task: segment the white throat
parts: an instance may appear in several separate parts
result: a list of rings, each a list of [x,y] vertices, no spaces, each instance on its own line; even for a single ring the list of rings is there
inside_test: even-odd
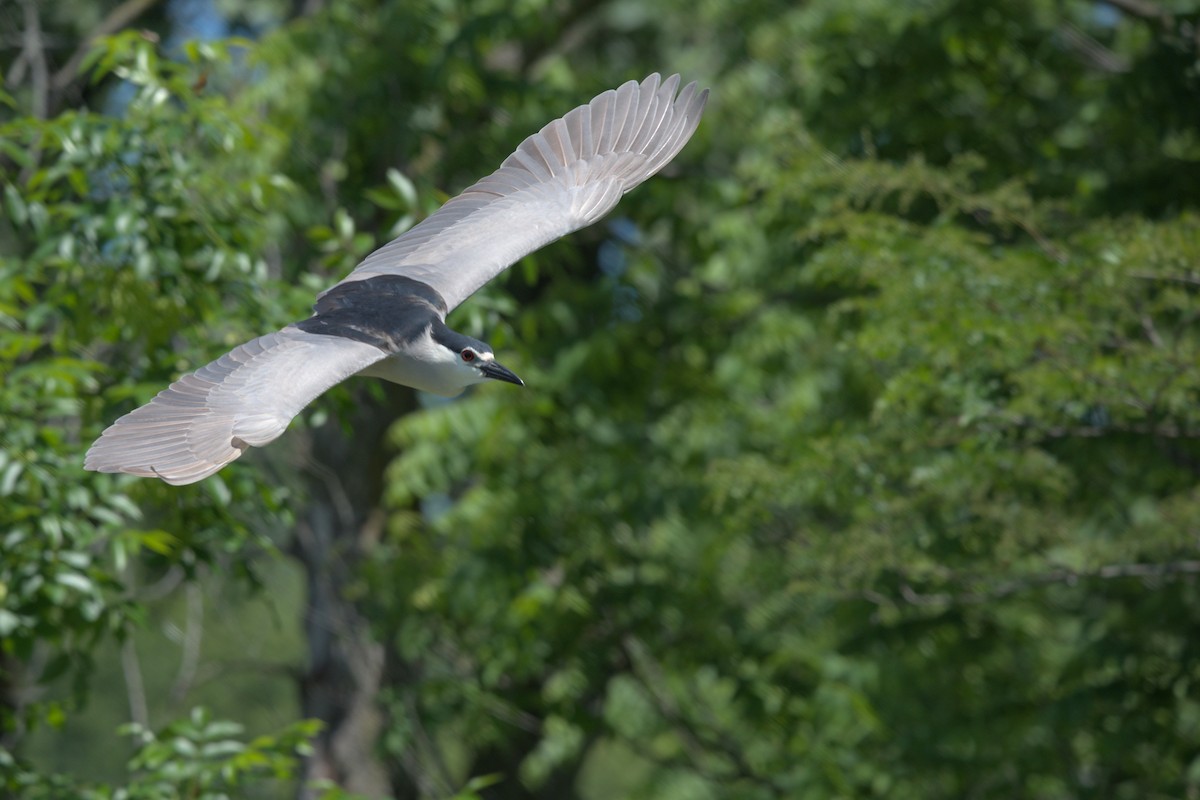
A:
[[[458,396],[467,387],[484,380],[477,370],[461,362],[458,355],[432,340],[431,330],[427,328],[420,336],[399,352],[360,371],[358,375],[378,378],[446,397]]]

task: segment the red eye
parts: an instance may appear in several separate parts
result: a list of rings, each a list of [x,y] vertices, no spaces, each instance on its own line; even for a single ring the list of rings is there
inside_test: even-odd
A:
[[[474,360],[476,356],[475,352],[468,348],[462,350],[460,355],[464,362],[470,362]]]

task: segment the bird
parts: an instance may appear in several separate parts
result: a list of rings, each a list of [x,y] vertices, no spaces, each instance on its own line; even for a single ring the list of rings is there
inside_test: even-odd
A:
[[[173,485],[189,485],[216,473],[252,447],[261,447],[278,438],[304,407],[331,387],[355,375],[378,378],[450,398],[472,385],[494,380],[524,386],[519,376],[498,362],[489,344],[449,329],[444,320],[452,310],[519,259],[568,234],[595,223],[611,211],[623,195],[657,173],[676,156],[696,131],[710,92],[693,82],[680,89],[679,74],[663,80],[655,73],[604,92],[527,137],[494,173],[481,179],[402,235],[371,253],[344,278],[317,297],[311,316],[245,343],[171,384],[147,403],[114,421],[87,450],[84,469],[156,478]]]

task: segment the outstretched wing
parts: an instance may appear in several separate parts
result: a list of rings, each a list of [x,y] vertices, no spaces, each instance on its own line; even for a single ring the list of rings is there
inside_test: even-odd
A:
[[[496,172],[481,180],[406,233],[369,255],[342,283],[382,275],[403,275],[426,283],[440,293],[451,310],[518,259],[563,236],[598,221],[614,207],[622,195],[659,171],[678,153],[696,129],[709,93],[690,83],[677,94],[678,74],[661,83],[657,73],[639,83],[632,81],[604,93],[526,139]]]
[[[85,457],[85,469],[103,472],[122,472],[145,477],[157,477],[176,485],[194,483],[212,474],[240,456],[248,446],[263,446],[281,435],[295,415],[311,401],[338,382],[389,356],[378,347],[351,339],[307,333],[290,326],[242,345],[202,368],[177,380],[145,405],[115,421],[90,448]]]

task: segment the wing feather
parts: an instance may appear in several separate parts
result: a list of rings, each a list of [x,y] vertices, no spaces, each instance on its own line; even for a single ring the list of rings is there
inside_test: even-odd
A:
[[[518,259],[560,237],[595,222],[610,211],[622,195],[662,169],[693,135],[707,100],[708,90],[699,91],[693,82],[680,91],[678,74],[663,81],[654,73],[639,84],[632,81],[601,94],[527,138],[496,172],[482,179],[405,234],[371,254],[342,282],[389,274],[400,275],[426,282],[441,294],[451,310]]]
[[[290,327],[245,343],[193,373],[183,376],[145,405],[118,419],[91,447],[85,457],[85,468],[102,472],[122,472],[147,477],[158,477],[172,484],[192,483],[212,474],[240,456],[248,446],[263,446],[281,435],[295,415],[316,397],[340,381],[387,357],[382,349],[355,340],[312,334]]]
[[[592,158],[596,153],[593,132],[591,105],[585,105],[577,109],[565,118],[570,141],[578,142],[579,157],[585,159]]]
[[[597,98],[601,103],[597,113],[591,115],[595,126],[594,135],[596,143],[595,154],[601,154],[610,152],[614,139],[615,133],[619,128],[627,112],[631,92],[628,87],[636,87],[637,83],[629,82],[615,91],[611,90],[604,93]]]

